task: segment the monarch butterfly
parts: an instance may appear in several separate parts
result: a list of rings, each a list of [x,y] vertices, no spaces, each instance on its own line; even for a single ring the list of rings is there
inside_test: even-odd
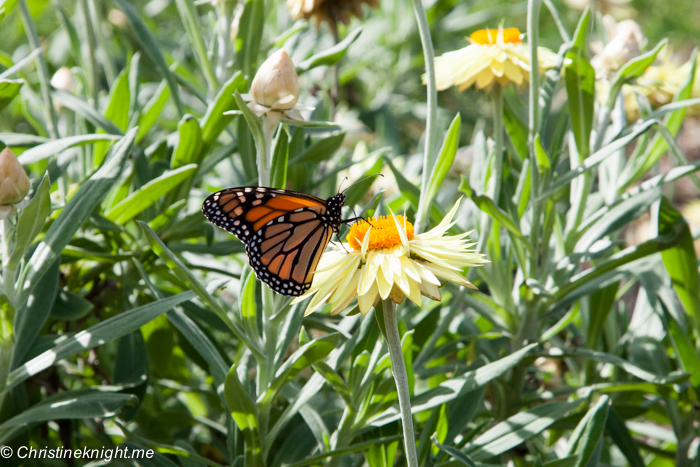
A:
[[[278,293],[290,296],[299,296],[310,288],[313,275],[322,254],[329,243],[333,232],[338,233],[340,225],[356,219],[341,220],[341,210],[346,198],[345,194],[339,193],[325,200],[299,192],[263,187],[237,187],[223,190],[210,195],[203,203],[202,212],[208,220],[217,226],[235,235],[244,243],[249,262],[258,278]]]

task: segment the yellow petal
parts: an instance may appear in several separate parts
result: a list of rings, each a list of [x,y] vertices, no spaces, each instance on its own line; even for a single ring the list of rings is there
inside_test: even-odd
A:
[[[375,301],[378,297],[379,291],[376,285],[374,285],[364,294],[358,296],[358,305],[361,313],[364,315],[369,312],[374,305]]]

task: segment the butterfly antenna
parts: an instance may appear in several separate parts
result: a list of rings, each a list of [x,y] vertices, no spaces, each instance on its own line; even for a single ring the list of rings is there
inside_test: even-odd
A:
[[[340,183],[338,189],[338,193],[341,193],[340,189],[344,183],[344,182],[348,180],[348,176],[344,177],[342,181]]]
[[[384,177],[384,175],[380,173],[376,173],[378,174],[373,174],[363,178],[353,183],[340,193],[343,193],[348,189],[353,186],[359,183],[372,177],[374,177],[379,176]]]

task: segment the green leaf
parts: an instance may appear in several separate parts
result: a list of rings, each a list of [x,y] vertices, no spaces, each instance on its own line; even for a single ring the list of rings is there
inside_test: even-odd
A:
[[[171,169],[177,169],[189,164],[198,164],[202,161],[200,152],[202,143],[202,132],[196,119],[192,115],[188,114],[183,117],[178,126],[178,142],[173,154],[170,165]]]
[[[607,395],[603,395],[594,406],[590,409],[579,423],[571,435],[569,442],[569,455],[577,455],[576,467],[592,467],[597,465],[600,458],[600,453],[599,444],[602,440],[604,433],[609,409],[611,405],[610,399]]]
[[[604,237],[618,231],[648,211],[650,207],[660,196],[659,190],[649,190],[638,195],[621,201],[599,216],[599,217],[593,224],[585,225],[580,229],[585,232],[578,241],[575,246],[573,251],[576,253],[587,253],[593,244]]]
[[[32,164],[56,155],[65,150],[73,147],[103,141],[114,141],[119,140],[121,136],[114,134],[85,134],[81,135],[71,136],[40,144],[23,152],[18,158],[19,162],[23,165]]]
[[[257,63],[264,29],[265,13],[265,4],[264,0],[246,0],[242,14],[239,23],[239,29],[235,44],[236,53],[235,54],[236,60],[233,69],[242,70],[244,75],[252,78],[257,67]]]
[[[588,328],[586,334],[586,346],[591,349],[596,349],[602,334],[603,328],[609,313],[613,308],[615,301],[616,295],[619,289],[619,282],[615,282],[609,286],[601,288],[593,293],[590,297]]]
[[[240,309],[243,326],[248,336],[259,336],[257,319],[256,298],[255,294],[256,284],[256,279],[255,274],[251,272],[247,276],[242,288],[240,296]]]
[[[315,129],[325,129],[330,131],[343,129],[337,124],[333,122],[315,121],[309,121],[293,119],[282,117],[279,121],[287,125],[300,128]]]
[[[336,134],[315,142],[302,153],[295,157],[290,162],[290,164],[301,163],[319,163],[330,158],[341,146],[345,136],[345,132],[341,132]]]
[[[326,50],[313,55],[313,56],[299,64],[296,68],[298,74],[301,74],[319,66],[332,66],[339,62],[345,55],[350,45],[358,38],[362,31],[363,27],[358,27],[347,35],[343,40],[332,47]]]
[[[94,173],[88,180],[84,182],[63,209],[58,217],[51,225],[47,231],[44,238],[35,250],[28,263],[28,270],[22,292],[21,303],[25,302],[37,282],[59,256],[61,251],[69,242],[84,222],[119,178],[135,137],[137,129],[132,129],[112,148],[111,154],[99,170]]]
[[[29,203],[22,210],[16,227],[15,244],[7,266],[12,269],[16,269],[24,255],[27,248],[42,230],[51,211],[50,188],[51,184],[47,172],[39,184],[34,195]]]
[[[451,168],[458,149],[461,126],[461,118],[459,112],[453,120],[446,134],[440,151],[429,180],[426,197],[426,202],[431,203],[450,169]]]
[[[293,379],[296,375],[309,366],[326,357],[336,346],[340,339],[340,333],[332,333],[316,339],[304,345],[292,354],[279,369],[269,387],[258,399],[262,402],[271,402],[281,389]]]
[[[128,22],[134,31],[137,39],[144,51],[149,57],[159,71],[162,76],[167,82],[174,102],[180,116],[184,115],[184,109],[180,99],[179,92],[176,81],[166,62],[161,49],[151,31],[141,19],[135,6],[134,6],[126,0],[113,0],[116,5],[123,11],[126,16]]]
[[[104,214],[107,219],[120,225],[124,224],[152,205],[164,195],[174,188],[178,187],[181,183],[194,174],[197,168],[197,164],[190,164],[174,170],[168,171],[144,185],[120,202]]]
[[[680,232],[680,238],[676,245],[662,252],[663,261],[670,276],[675,290],[686,312],[696,327],[696,332],[700,332],[700,290],[697,259],[694,247],[692,234],[689,227],[678,210],[663,196],[659,203],[655,206],[653,220],[659,236],[672,234]]]
[[[312,365],[315,371],[321,375],[333,390],[339,395],[340,395],[348,406],[352,406],[352,396],[345,382],[335,370],[328,364],[322,360],[319,360]]]
[[[631,467],[644,467],[645,464],[640,454],[637,445],[624,422],[619,416],[613,407],[611,407],[606,422],[606,431],[626,458]]]
[[[286,129],[283,125],[278,131],[277,136],[273,145],[273,152],[271,166],[271,187],[275,188],[284,189],[286,185],[287,177],[287,171],[289,152],[289,138]]]
[[[322,460],[327,458],[345,455],[363,451],[373,445],[384,444],[393,442],[404,438],[400,433],[399,435],[394,435],[375,439],[350,445],[346,447],[308,457],[301,461],[289,465],[289,467],[301,467],[309,465],[320,465]]]
[[[69,419],[102,418],[111,417],[117,414],[120,409],[126,405],[136,404],[137,398],[132,395],[98,390],[81,390],[60,393],[56,396],[48,398],[24,411],[20,414],[0,424],[0,430],[17,426],[54,420]],[[8,440],[0,437],[3,443]]]
[[[26,306],[15,315],[14,325],[15,341],[15,347],[13,352],[12,369],[16,369],[23,361],[31,348],[49,316],[57,294],[59,275],[59,263],[58,259],[41,279],[30,295]]]
[[[420,192],[419,188],[409,181],[393,164],[391,160],[388,156],[384,156],[384,160],[392,172],[396,180],[398,186],[402,194],[414,208],[418,207]]]
[[[506,131],[521,160],[525,160],[528,155],[528,129],[526,124],[522,122],[506,102],[504,109],[504,120]]]
[[[226,382],[225,381],[229,366],[225,362],[218,349],[205,333],[200,328],[179,306],[166,313],[166,317],[178,330],[206,362],[210,373],[217,388]],[[163,298],[162,294],[152,283],[142,263],[135,258],[133,261],[141,276],[153,295],[159,299]]]
[[[115,357],[113,383],[123,385],[128,387],[125,393],[135,395],[138,399],[140,404],[135,407],[128,407],[120,417],[126,420],[132,420],[138,412],[139,406],[146,393],[148,382],[150,375],[150,363],[147,347],[140,330],[136,330],[119,339],[117,346],[116,359]]]
[[[0,132],[0,140],[4,142],[6,146],[17,148],[33,147],[51,141],[51,139],[42,137],[37,135],[7,132]]]
[[[612,82],[613,83],[610,89],[610,93],[607,100],[607,105],[612,108],[612,106],[622,88],[622,85],[636,78],[640,77],[655,60],[658,54],[668,42],[667,38],[658,43],[656,47],[650,51],[639,55],[630,60],[620,68]]]
[[[242,385],[238,378],[235,365],[233,365],[228,373],[224,388],[225,401],[231,415],[239,429],[242,431],[246,441],[246,465],[251,465],[253,466],[262,465],[261,459],[262,455],[260,441],[258,431],[258,417],[257,408],[254,401]]]
[[[435,387],[413,397],[411,402],[413,414],[431,409],[462,396],[469,392],[484,386],[519,363],[537,344],[530,344],[506,357],[446,381]],[[369,422],[373,426],[381,426],[399,419],[401,417],[393,407]]]
[[[571,121],[571,125],[575,138],[579,156],[579,160],[584,161],[590,154],[590,139],[593,123],[595,99],[595,71],[589,62],[588,41],[591,13],[587,8],[580,19],[574,35],[574,41],[571,49],[567,52],[565,57],[568,61],[564,71]]]
[[[194,292],[188,291],[167,298],[161,299],[143,306],[132,309],[105,320],[89,328],[63,340],[52,348],[27,362],[17,369],[12,371],[8,377],[7,385],[3,391],[3,393],[57,362],[89,349],[99,346],[128,334],[139,328],[177,305],[195,297]]]
[[[101,128],[110,134],[122,136],[124,132],[110,120],[105,117],[83,99],[75,95],[65,91],[54,89],[51,92],[54,98],[61,102],[67,108],[73,111],[84,118],[97,127]]]
[[[138,221],[152,249],[172,271],[178,279],[182,281],[191,290],[206,304],[210,307],[237,337],[240,340],[251,350],[256,357],[264,358],[262,351],[257,343],[249,339],[243,329],[231,321],[226,312],[223,308],[178,257],[173,254],[156,234],[144,222]]]
[[[24,85],[24,80],[18,80],[0,79],[0,112],[19,94],[20,88]]]
[[[178,9],[183,25],[192,45],[197,62],[211,90],[218,88],[218,81],[215,75],[208,57],[204,40],[200,31],[200,27],[198,23],[198,15],[195,6],[195,2],[191,0],[176,0],[176,5]]]
[[[654,137],[649,147],[642,155],[639,159],[630,159],[620,175],[620,180],[618,192],[622,192],[645,175],[658,161],[668,148],[668,144],[663,136],[659,134]],[[691,64],[689,73],[685,80],[674,97],[674,102],[668,105],[678,104],[682,104],[691,100],[697,64],[698,49],[695,49],[689,63]],[[687,107],[681,107],[665,117],[663,124],[668,130],[672,136],[676,136],[680,128],[685,116]]]
[[[170,91],[167,85],[167,81],[163,80],[159,85],[154,94],[146,104],[139,118],[138,123],[139,129],[137,134],[136,141],[139,142],[149,131],[161,115],[166,104],[170,96]]]
[[[510,232],[516,239],[520,241],[522,245],[529,249],[530,247],[528,242],[522,233],[519,227],[506,212],[496,205],[491,198],[486,195],[475,195],[468,183],[467,179],[463,175],[460,190],[469,196],[478,207],[482,211],[486,213]]]
[[[678,371],[666,374],[655,374],[645,370],[619,357],[609,353],[601,352],[583,348],[568,347],[564,349],[552,349],[547,355],[553,358],[563,358],[568,356],[584,358],[615,365],[629,373],[635,377],[647,382],[657,385],[666,385],[675,384],[687,380],[688,375]]]
[[[647,131],[653,126],[660,123],[655,120],[650,120],[641,123],[634,126],[630,132],[611,142],[593,154],[580,164],[564,174],[556,177],[551,184],[548,190],[538,197],[536,201],[541,201],[554,195],[561,188],[569,184],[571,180],[588,171],[600,164],[604,160],[626,146],[640,135]]]
[[[265,140],[262,126],[261,119],[249,109],[239,92],[235,90],[234,95],[235,102],[243,116],[248,128],[253,136],[255,143],[256,149],[258,152],[263,151]]]
[[[126,130],[128,123],[130,100],[129,77],[128,70],[123,70],[116,79],[110,91],[110,95],[108,99],[107,109],[105,110],[104,117],[115,124],[122,132]],[[109,143],[99,142],[95,145],[93,156],[93,167],[99,167],[102,163],[109,147]]]
[[[16,4],[18,0],[0,0],[0,22],[8,15]]]
[[[483,461],[506,452],[521,444],[542,432],[580,405],[584,400],[569,402],[553,402],[540,405],[532,409],[520,412],[499,423],[468,444],[464,451],[477,461]]]
[[[72,321],[80,319],[87,315],[94,307],[93,303],[87,300],[81,296],[64,289],[61,289],[56,297],[53,308],[51,311],[51,316],[61,320]]]
[[[202,130],[202,151],[207,152],[218,138],[221,133],[232,120],[234,117],[231,115],[225,115],[224,112],[238,109],[234,96],[234,92],[242,92],[246,89],[247,82],[241,73],[237,72],[224,84],[207,109],[206,113],[199,123]]]
[[[681,327],[674,316],[666,310],[664,310],[666,328],[670,332],[671,341],[677,357],[680,362],[681,366],[686,373],[690,374],[690,382],[697,389],[700,385],[700,359],[689,337],[693,334],[688,330]]]

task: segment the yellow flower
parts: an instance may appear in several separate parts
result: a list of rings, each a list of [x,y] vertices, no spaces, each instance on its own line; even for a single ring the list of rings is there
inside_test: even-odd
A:
[[[404,216],[390,216],[357,222],[351,226],[347,243],[324,254],[314,275],[311,288],[303,295],[294,299],[293,304],[313,296],[304,314],[312,313],[326,302],[331,304],[331,314],[342,312],[357,296],[360,313],[365,314],[381,299],[389,298],[400,304],[406,296],[417,305],[422,305],[422,295],[437,301],[441,299],[439,278],[467,287],[475,288],[462,274],[462,268],[478,266],[489,261],[472,249],[473,244],[466,237],[469,232],[451,236],[444,233],[455,224],[452,220],[459,206],[459,200],[437,227],[427,232],[415,235],[413,227]]]
[[[648,67],[642,75],[632,84],[623,85],[621,92],[623,96],[628,121],[633,121],[641,117],[636,94],[640,94],[646,97],[653,110],[672,101],[675,95],[686,80],[690,72],[690,62],[680,65],[670,57],[670,53],[666,53],[660,64]],[[599,80],[596,84],[597,93],[604,99],[609,91],[610,83],[605,80]],[[688,110],[693,110],[694,106]]]
[[[363,4],[367,4],[372,8],[379,8],[378,0],[287,0],[287,7],[294,20],[314,18],[318,27],[324,20],[334,31],[338,21],[348,25],[353,15],[361,19],[363,18],[362,9]]]
[[[522,43],[521,33],[517,28],[501,29],[476,30],[470,37],[472,43],[466,47],[459,50],[448,52],[435,59],[436,75],[436,86],[439,91],[457,85],[460,92],[473,85],[478,89],[490,90],[496,82],[505,87],[511,83],[520,86],[529,80],[530,68],[530,55],[528,46]],[[538,60],[540,69],[544,70],[556,66],[557,55],[545,48],[538,47]]]

